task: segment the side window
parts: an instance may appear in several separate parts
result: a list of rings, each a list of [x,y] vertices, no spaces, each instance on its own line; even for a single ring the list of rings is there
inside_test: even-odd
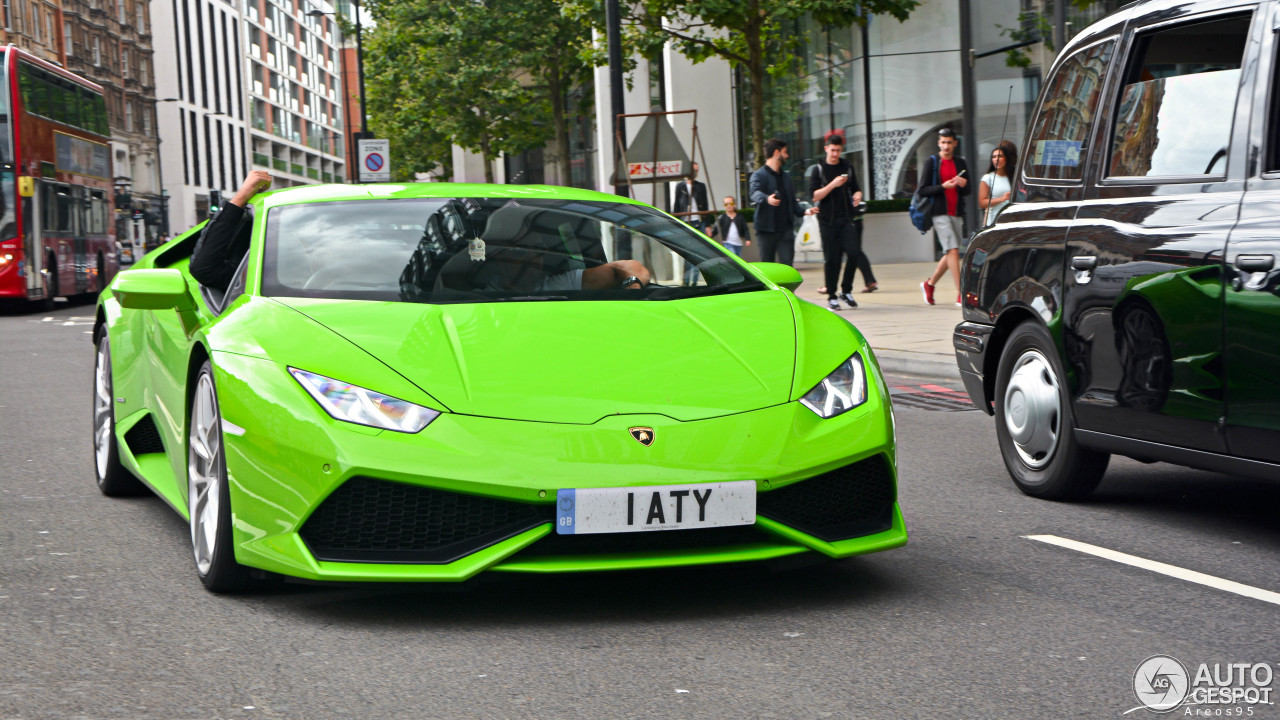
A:
[[[1223,175],[1239,87],[1242,62],[1252,16],[1245,14],[1180,26],[1138,36],[1126,70],[1113,129],[1108,177],[1165,177]]]
[[[1115,44],[1112,40],[1080,51],[1063,63],[1047,85],[1045,99],[1038,122],[1030,138],[1025,165],[1025,174],[1029,177],[1044,179],[1081,179],[1086,142],[1096,110],[1101,89]]]

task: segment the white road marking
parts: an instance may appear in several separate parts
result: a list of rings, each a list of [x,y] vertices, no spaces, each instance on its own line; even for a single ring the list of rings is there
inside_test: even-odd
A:
[[[1262,589],[1198,572],[1085,543],[1052,535],[1029,535],[1024,538],[1050,544],[1187,581],[1270,603],[1280,605],[1280,593]]]

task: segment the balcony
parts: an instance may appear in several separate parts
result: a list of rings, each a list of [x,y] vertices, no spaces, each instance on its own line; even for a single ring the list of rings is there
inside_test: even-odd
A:
[[[255,165],[266,167],[272,167],[272,158],[265,154],[258,152],[253,152],[253,161]]]
[[[305,175],[305,169],[303,165],[295,163],[291,164],[291,171],[294,175],[301,176]]]
[[[286,173],[289,169],[289,163],[285,160],[278,158],[272,158],[272,165],[275,169]]]
[[[320,172],[315,168],[311,168],[306,168],[306,173],[309,178],[319,181],[321,178]]]

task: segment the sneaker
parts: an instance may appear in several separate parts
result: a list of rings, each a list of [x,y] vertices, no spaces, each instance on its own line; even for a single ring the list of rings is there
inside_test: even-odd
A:
[[[819,287],[816,292],[819,294],[826,294],[827,292],[827,288],[824,284],[824,286]]]
[[[855,308],[859,305],[849,292],[844,292],[839,294],[839,298],[845,302],[850,308]]]
[[[934,286],[932,285],[926,280],[920,284],[925,302],[930,305],[935,305],[934,296]]]
[[[841,307],[837,299],[833,297],[828,300],[828,308],[833,311],[840,311]]]
[[[874,283],[867,286],[860,292],[865,293],[872,293],[878,291],[878,284]]]
[[[961,295],[958,294],[957,297],[956,302],[956,306],[962,306],[962,300]]]

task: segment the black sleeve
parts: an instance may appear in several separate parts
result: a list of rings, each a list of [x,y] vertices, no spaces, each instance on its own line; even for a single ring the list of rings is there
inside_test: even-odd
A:
[[[251,233],[251,217],[243,208],[229,203],[204,227],[193,251],[189,267],[190,275],[203,285],[223,291],[227,289],[243,256],[248,250]]]
[[[815,164],[809,168],[806,174],[809,182],[809,191],[811,196],[818,190],[825,186],[819,164]]]
[[[852,193],[861,192],[856,173],[851,164],[846,163],[846,170],[849,174],[849,181],[846,186],[849,188],[850,197],[852,198]]]
[[[929,156],[924,166],[921,171],[918,184],[918,191],[921,195],[930,196],[935,196],[943,194],[946,190],[940,184],[936,185],[932,185],[935,175],[934,163],[933,156]]]

